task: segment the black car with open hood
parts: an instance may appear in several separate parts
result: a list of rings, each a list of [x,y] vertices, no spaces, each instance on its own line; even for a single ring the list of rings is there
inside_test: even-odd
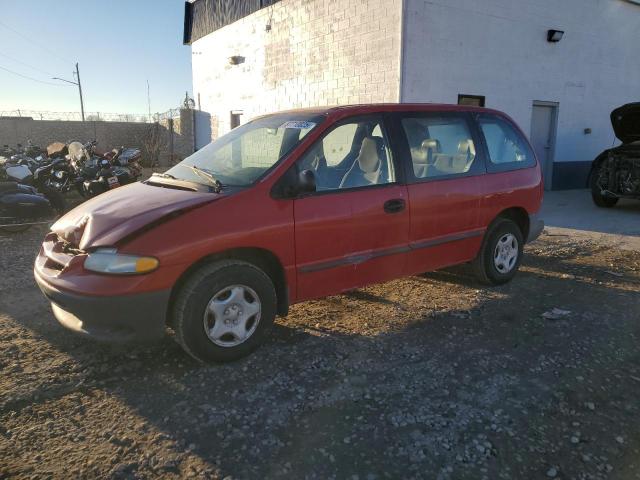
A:
[[[620,198],[627,198],[640,199],[640,102],[626,104],[611,111],[611,120],[613,129],[616,136],[623,144],[604,151],[593,161],[589,179],[589,184],[594,202],[597,206],[608,208],[615,206]]]
[[[621,140],[625,144],[632,143],[640,140],[640,102],[630,103],[615,109],[611,113],[611,121],[616,137]]]

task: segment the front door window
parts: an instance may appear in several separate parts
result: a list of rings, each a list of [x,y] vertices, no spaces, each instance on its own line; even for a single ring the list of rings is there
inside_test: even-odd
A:
[[[319,141],[299,160],[297,165],[298,171],[311,170],[315,174],[317,191],[329,191],[387,184],[395,182],[395,172],[388,140],[378,119],[365,119],[365,120],[343,123],[332,130]]]

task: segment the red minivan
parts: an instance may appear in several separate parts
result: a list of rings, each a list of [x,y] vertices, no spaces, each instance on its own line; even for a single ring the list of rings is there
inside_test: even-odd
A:
[[[52,305],[55,316],[66,328],[111,341],[160,337],[168,325],[186,352],[200,361],[228,361],[244,356],[257,346],[276,315],[286,315],[291,304],[470,261],[484,283],[501,284],[514,277],[522,258],[524,243],[536,238],[544,228],[539,213],[543,194],[541,171],[530,144],[515,123],[502,112],[481,108],[442,105],[396,104],[307,109],[265,115],[237,128],[198,151],[163,174],[154,174],[149,180],[110,191],[84,203],[60,219],[45,238],[34,268],[36,281]]]

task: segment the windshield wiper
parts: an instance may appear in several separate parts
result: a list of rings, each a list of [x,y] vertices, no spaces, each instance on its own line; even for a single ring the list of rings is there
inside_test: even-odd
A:
[[[158,176],[164,178],[175,179],[173,180],[177,179],[176,177],[170,174],[166,173],[159,173],[155,172],[151,175],[154,176]]]
[[[190,169],[196,173],[199,177],[209,181],[210,184],[215,187],[217,194],[222,188],[222,183],[216,179],[214,175],[210,172],[199,167],[185,164],[179,164],[176,166],[181,166]]]

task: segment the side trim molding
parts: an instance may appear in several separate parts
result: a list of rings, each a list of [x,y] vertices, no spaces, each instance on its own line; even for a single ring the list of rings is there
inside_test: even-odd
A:
[[[432,247],[447,243],[454,242],[471,238],[478,237],[483,235],[486,229],[481,229],[447,236],[439,238],[411,243],[410,248],[414,250]]]
[[[320,271],[348,265],[358,265],[377,258],[405,253],[415,250],[434,247],[435,246],[481,236],[485,233],[485,229],[460,233],[426,241],[414,242],[406,246],[401,246],[380,250],[373,252],[366,252],[348,256],[340,259],[309,265],[298,268],[298,273],[312,273]]]

